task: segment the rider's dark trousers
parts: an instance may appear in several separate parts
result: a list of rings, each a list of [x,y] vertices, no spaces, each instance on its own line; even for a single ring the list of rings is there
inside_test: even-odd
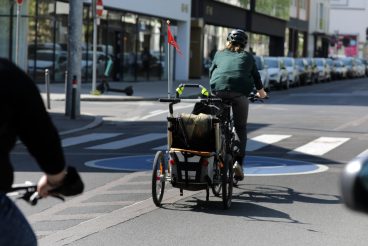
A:
[[[0,239],[0,245],[19,246],[37,246],[37,240],[35,235],[30,225],[27,221],[24,216],[14,203],[4,193],[0,192],[0,230],[1,234]]]
[[[236,133],[236,137],[239,141],[239,152],[236,158],[242,166],[246,151],[247,133],[247,123],[249,107],[249,101],[247,97],[241,93],[228,91],[217,91],[213,93],[218,97],[231,100],[232,104],[233,117],[234,125]]]

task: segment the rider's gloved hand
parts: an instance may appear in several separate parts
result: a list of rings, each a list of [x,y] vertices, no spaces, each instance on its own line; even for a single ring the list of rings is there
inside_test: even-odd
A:
[[[41,197],[45,197],[49,195],[49,191],[54,189],[61,185],[66,175],[66,170],[63,170],[63,171],[57,174],[53,175],[46,174],[42,176],[38,182],[37,189],[38,195]]]

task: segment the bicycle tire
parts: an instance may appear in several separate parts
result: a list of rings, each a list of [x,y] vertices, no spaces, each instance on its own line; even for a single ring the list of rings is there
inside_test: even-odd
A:
[[[222,185],[222,194],[223,208],[226,209],[230,208],[232,199],[233,183],[233,174],[232,157],[230,154],[226,154],[224,159],[224,163],[223,167],[221,171]]]
[[[166,168],[164,155],[162,151],[158,151],[155,156],[153,163],[152,180],[152,198],[154,203],[158,208],[159,206],[160,208],[163,197],[165,188],[165,166]]]

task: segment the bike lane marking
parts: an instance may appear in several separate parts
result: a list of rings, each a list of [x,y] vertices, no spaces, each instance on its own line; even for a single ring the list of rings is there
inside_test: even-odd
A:
[[[328,170],[328,166],[302,161],[269,157],[247,156],[244,162],[244,170],[245,176],[267,176],[290,175],[308,174],[322,172]],[[123,171],[143,171],[152,170],[154,155],[142,155],[138,156],[127,156],[104,159],[94,160],[86,162],[85,165],[90,167],[104,169]]]

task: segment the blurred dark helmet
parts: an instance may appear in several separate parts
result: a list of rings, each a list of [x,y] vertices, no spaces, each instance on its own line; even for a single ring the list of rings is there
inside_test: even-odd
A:
[[[232,43],[239,44],[245,47],[247,43],[248,39],[248,37],[244,30],[238,29],[234,29],[229,33],[227,37],[227,41],[231,42]]]

